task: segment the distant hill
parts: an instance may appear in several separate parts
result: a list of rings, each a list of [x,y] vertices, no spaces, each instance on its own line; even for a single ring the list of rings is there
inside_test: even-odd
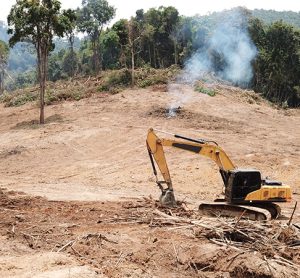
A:
[[[282,20],[288,24],[300,29],[300,12],[286,11],[278,12],[280,11],[268,10],[256,9],[247,11],[254,17],[258,18],[266,24],[270,24],[277,21]],[[195,17],[200,25],[204,26],[208,29],[214,29],[219,22],[222,18],[226,18],[229,14],[232,14],[232,10],[237,10],[240,8],[233,8],[235,9],[220,11],[222,12],[213,12],[207,15],[202,16],[196,15]]]
[[[8,64],[8,69],[13,72],[21,73],[28,70],[32,70],[36,65],[36,51],[33,45],[29,43],[17,43],[11,51],[10,54]],[[69,43],[67,39],[65,39],[55,38],[54,40],[55,46],[54,53],[56,53],[63,49],[68,49],[69,47]],[[79,49],[80,45],[80,39],[76,38],[74,43],[74,47],[75,49]]]
[[[300,12],[286,11],[280,11],[257,9],[256,9],[252,11],[253,16],[258,18],[268,24],[281,20],[300,29]]]
[[[31,69],[35,66],[36,62],[36,58],[32,51],[34,51],[30,45],[26,43],[17,43],[16,46],[11,49],[10,48],[10,53],[8,63],[8,67],[9,71],[18,73],[27,71],[27,70]],[[8,44],[9,36],[7,33],[7,27],[5,23],[1,21],[0,22],[0,40],[4,40]]]
[[[17,43],[15,47],[10,50],[10,54],[8,63],[8,67],[9,71],[19,73],[24,72],[31,69],[35,67],[36,63],[36,56],[34,47],[30,44],[26,43]],[[56,46],[54,52],[58,52],[62,49],[67,49],[69,46],[69,42],[65,39],[55,39],[54,41]],[[7,25],[2,21],[0,21],[0,39],[8,43],[9,37],[7,33]],[[74,49],[79,49],[80,45],[80,39],[76,37],[74,44]]]

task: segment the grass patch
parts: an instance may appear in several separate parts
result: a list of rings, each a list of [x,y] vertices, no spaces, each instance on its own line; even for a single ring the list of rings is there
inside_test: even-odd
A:
[[[13,126],[13,129],[36,129],[44,127],[44,125],[41,125],[38,120],[31,120],[29,121],[24,121],[16,124],[14,128]],[[55,114],[50,116],[45,119],[45,124],[54,123],[60,123],[64,122],[64,120],[62,116],[58,114]]]
[[[206,94],[212,97],[216,95],[216,91],[210,88],[204,87],[205,86],[201,83],[199,82],[194,86],[194,90],[201,93]]]

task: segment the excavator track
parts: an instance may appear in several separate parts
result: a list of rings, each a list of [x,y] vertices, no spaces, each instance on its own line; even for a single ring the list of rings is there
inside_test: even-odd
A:
[[[199,206],[199,212],[202,214],[212,216],[236,217],[242,216],[244,218],[255,220],[267,220],[276,219],[280,214],[280,207],[273,203],[261,204],[263,203],[256,203],[248,205],[243,205],[231,204],[224,202],[211,202],[207,203],[201,203]]]
[[[281,207],[277,204],[273,203],[269,202],[271,203],[253,203],[248,205],[252,208],[260,208],[269,211],[269,212],[271,215],[271,219],[277,219],[281,214]]]

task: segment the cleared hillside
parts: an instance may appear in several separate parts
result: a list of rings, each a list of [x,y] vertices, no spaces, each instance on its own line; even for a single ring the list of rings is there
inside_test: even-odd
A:
[[[180,209],[173,212],[162,210],[155,203],[160,193],[155,184],[145,144],[147,129],[151,127],[192,137],[215,140],[223,147],[238,166],[260,169],[264,175],[291,185],[295,200],[299,200],[300,186],[299,167],[300,145],[300,110],[282,110],[272,106],[253,92],[223,85],[210,86],[217,94],[213,97],[195,91],[190,86],[171,84],[168,91],[165,85],[144,89],[129,89],[117,94],[96,93],[78,101],[65,101],[46,107],[46,123],[43,127],[36,124],[39,112],[35,102],[18,107],[0,107],[0,187],[4,188],[1,193],[0,211],[2,222],[0,228],[0,277],[51,277],[55,274],[61,277],[156,277],[177,276],[226,277],[248,277],[252,275],[259,277],[296,277],[299,273],[299,248],[289,247],[287,237],[293,238],[298,231],[289,232],[281,243],[284,251],[262,249],[255,252],[242,244],[234,248],[214,243],[199,230],[185,224],[173,225],[155,215],[157,209],[177,217],[197,217],[193,212]],[[223,190],[217,167],[209,160],[189,153],[168,149],[167,156],[176,194],[179,200],[185,200],[188,209],[196,208],[201,200],[211,200]],[[174,117],[168,117],[166,110],[174,103],[180,105],[179,113]],[[272,221],[276,232],[285,230],[287,219]],[[284,216],[290,217],[294,203],[282,204]],[[300,225],[300,213],[297,209],[293,222]],[[182,93],[185,97],[183,102],[178,102]],[[272,226],[268,230],[272,234]]]

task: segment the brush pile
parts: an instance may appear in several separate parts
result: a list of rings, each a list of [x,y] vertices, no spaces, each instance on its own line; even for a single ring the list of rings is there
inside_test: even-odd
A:
[[[189,210],[183,204],[179,207],[171,210],[162,207],[157,203],[150,209],[151,206],[144,203],[142,207],[149,207],[141,213],[139,209],[137,214],[131,214],[130,219],[103,219],[102,223],[125,221],[129,223],[147,224],[151,227],[168,227],[172,230],[180,231],[201,240],[206,239],[215,244],[241,252],[258,252],[264,257],[273,259],[278,263],[296,268],[300,265],[300,228],[298,224],[289,225],[277,220],[265,222],[266,221],[254,221],[245,219],[237,218],[236,219],[219,217],[203,217],[198,214],[197,211]]]
[[[37,197],[32,197],[19,193],[0,189],[0,214],[2,221],[0,228],[0,235],[10,242],[27,246],[33,251],[39,252],[42,250],[60,253],[64,252],[75,257],[83,264],[91,265],[109,277],[116,277],[115,273],[120,273],[135,267],[151,272],[156,271],[156,277],[165,277],[160,275],[162,270],[167,270],[175,275],[178,271],[188,277],[192,276],[196,273],[202,277],[299,277],[300,267],[300,228],[298,224],[288,225],[282,221],[276,220],[268,222],[251,221],[240,217],[235,219],[218,217],[213,218],[200,215],[198,211],[189,209],[182,202],[178,207],[170,209],[161,206],[158,201],[147,198],[123,202],[56,202]]]

